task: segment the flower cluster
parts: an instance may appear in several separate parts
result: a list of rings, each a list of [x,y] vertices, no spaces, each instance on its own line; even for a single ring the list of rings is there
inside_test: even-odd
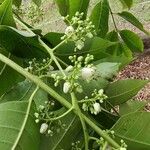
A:
[[[94,29],[95,27],[92,23],[88,17],[86,20],[83,20],[83,17],[84,13],[82,13],[76,12],[75,16],[71,19],[71,21],[69,20],[69,16],[63,17],[63,20],[67,21],[69,25],[66,29],[65,32],[65,34],[62,38],[62,40],[66,39],[70,41],[74,41],[75,43],[75,47],[76,45],[75,51],[80,50],[84,47],[84,43],[87,38],[93,38],[94,35],[96,35],[96,33]]]
[[[104,93],[104,91],[105,90],[101,89],[98,91],[96,88],[92,94],[91,93],[92,98],[88,98],[86,95],[85,99],[81,100],[82,103],[83,101],[82,108],[84,111],[90,111],[92,115],[93,114],[94,114],[96,115],[101,112],[101,105],[107,97]]]
[[[66,77],[62,76],[60,73],[56,72],[51,74],[51,76],[54,80],[54,85],[57,86],[59,85],[60,81],[62,81],[64,82],[63,87],[63,92],[66,93],[70,92],[74,90],[80,93],[83,91],[81,86],[78,81],[79,79],[80,78],[81,78],[88,81],[92,79],[96,70],[96,69],[93,64],[88,64],[94,59],[93,55],[87,54],[87,56],[85,58],[82,56],[77,57],[76,55],[70,56],[69,57],[70,60],[73,65],[70,65],[63,71],[67,74]],[[83,66],[85,67],[82,67]]]
[[[72,147],[71,150],[81,150],[83,149],[79,148],[79,145],[81,145],[81,142],[79,141],[72,143]]]
[[[64,129],[65,128],[65,124],[63,124],[61,120],[52,120],[50,119],[56,117],[55,112],[53,110],[55,104],[54,101],[47,101],[46,100],[45,105],[40,105],[38,108],[37,112],[34,113],[34,115],[36,118],[35,122],[37,123],[41,123],[40,132],[41,134],[45,134],[50,136],[54,136],[52,135],[56,132],[59,133],[61,129]]]
[[[50,72],[54,70],[54,68],[51,64],[52,60],[48,58],[44,59],[41,61],[36,60],[36,58],[35,58],[28,62],[29,66],[26,68],[24,69],[27,71],[35,75],[39,75],[37,76],[49,74]]]

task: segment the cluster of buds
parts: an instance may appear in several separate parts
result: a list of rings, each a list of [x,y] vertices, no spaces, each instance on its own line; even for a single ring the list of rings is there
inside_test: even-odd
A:
[[[75,90],[80,93],[84,90],[82,90],[82,86],[78,83],[78,79],[81,77],[82,77],[82,79],[86,80],[90,80],[93,76],[95,72],[95,69],[93,65],[92,64],[88,65],[88,63],[94,59],[93,56],[93,55],[88,54],[85,58],[82,56],[77,57],[76,55],[73,56],[69,56],[70,61],[75,65],[71,66],[73,65],[68,66],[65,70],[67,74],[67,78],[66,76],[65,81],[63,87],[63,92],[66,93],[70,92],[70,91],[75,89]],[[52,76],[54,77],[53,78],[57,80],[55,81],[59,81],[59,79],[63,79],[59,76],[59,78],[56,74]],[[83,69],[82,66],[85,66]],[[81,76],[80,75],[81,73]]]
[[[103,101],[107,99],[107,97],[104,93],[104,90],[102,89],[101,88],[98,92],[97,89],[95,89],[91,96],[93,97],[89,99],[87,96],[86,96],[84,100],[80,100],[83,101],[82,109],[85,111],[89,111],[92,113],[90,114],[94,114],[96,115],[101,112],[101,105],[103,102]]]
[[[66,125],[61,122],[63,121],[59,120],[52,120],[50,119],[56,117],[56,115],[54,111],[53,110],[55,104],[54,101],[46,101],[44,105],[39,105],[37,112],[34,113],[35,118],[36,118],[35,122],[37,123],[41,123],[40,129],[40,133],[43,134],[49,135],[50,136],[54,136],[52,135],[56,132],[59,133],[61,129],[65,129]]]
[[[121,148],[118,150],[127,150],[127,145],[124,141],[124,140],[121,139]]]
[[[72,149],[70,150],[83,150],[78,146],[82,143],[79,141],[72,143]]]
[[[37,76],[48,74],[52,71],[53,71],[54,67],[53,69],[53,66],[51,66],[51,59],[47,58],[42,60],[43,61],[37,61],[36,58],[33,59],[27,63],[30,65],[26,68],[24,69],[27,71],[35,75],[39,75]]]
[[[99,148],[103,148],[105,144],[106,140],[102,137],[100,137],[100,138],[96,140],[96,143],[101,147]],[[103,133],[104,131],[107,135],[108,133],[110,137],[115,138],[115,134],[114,136],[115,132],[112,130],[103,130]],[[111,146],[109,145],[108,144],[106,149],[110,149],[111,150]],[[119,148],[119,150],[120,150],[120,149]]]
[[[84,43],[87,38],[93,38],[94,35],[96,35],[96,33],[94,29],[95,27],[92,23],[88,17],[86,20],[83,20],[83,17],[84,13],[82,13],[76,12],[75,16],[73,17],[72,18],[70,22],[69,17],[70,16],[63,17],[63,20],[68,22],[69,26],[67,27],[65,31],[65,35],[61,38],[62,40],[67,39],[69,41],[74,41],[75,43],[75,47],[76,45],[75,51],[80,50],[84,47]]]

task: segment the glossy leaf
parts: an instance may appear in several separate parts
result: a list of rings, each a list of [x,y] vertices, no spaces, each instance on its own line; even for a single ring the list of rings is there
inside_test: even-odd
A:
[[[111,55],[106,52],[105,52],[107,48],[117,44],[116,42],[111,42],[107,40],[98,37],[94,37],[94,38],[86,40],[84,48],[80,51],[74,52],[74,50],[75,46],[73,42],[68,42],[66,45],[66,43],[61,46],[56,50],[55,55],[66,62],[71,62],[68,59],[69,56],[72,55],[76,54],[77,55],[83,55],[83,56],[89,53],[93,55],[94,55],[95,61],[100,59],[103,58],[108,57]],[[55,33],[51,32],[53,33],[49,33],[44,36],[44,40],[48,42],[52,47],[54,47],[61,42],[61,40],[60,38],[64,35],[61,33]]]
[[[79,118],[73,114],[68,114],[68,115],[61,119],[62,123],[66,125],[65,128],[66,129],[60,129],[60,131],[59,133],[55,133],[52,137],[44,137],[43,136],[42,141],[41,145],[40,150],[55,150],[64,149],[68,150],[72,148],[72,144],[70,143],[73,143],[77,141],[82,139],[82,128]]]
[[[16,82],[22,81],[24,78],[18,73],[14,70],[8,66],[1,62],[0,63],[0,97],[16,84],[18,83]],[[22,65],[22,60],[16,57],[15,57],[9,53],[0,49],[0,53],[4,54],[6,56],[20,65]]]
[[[147,103],[146,101],[140,101],[132,100],[130,101],[129,101],[125,103],[120,105],[119,110],[120,115],[124,115],[130,113],[140,111],[142,111]]]
[[[58,7],[59,11],[59,13],[63,16],[67,16],[68,12],[68,9],[69,5],[68,7],[69,3],[68,0],[55,0],[56,3]]]
[[[26,80],[22,82],[20,82],[15,86],[14,86],[0,98],[0,103],[2,103],[14,100],[17,101],[26,101],[28,100],[35,89],[36,88],[35,84],[34,84],[31,82]],[[37,107],[40,105],[44,105],[45,101],[48,101],[48,94],[44,91],[41,89],[39,89],[35,95],[33,99]]]
[[[112,83],[107,87],[105,91],[107,96],[108,96],[108,100],[111,104],[115,106],[115,105],[119,105],[126,102],[127,101],[131,99],[137,94],[139,90],[143,88],[149,81],[145,80],[134,80],[128,79],[126,80],[120,80]]]
[[[108,0],[103,0],[99,2],[94,8],[90,17],[90,18],[92,22],[95,26],[95,28],[99,36],[100,35],[102,37],[104,37],[108,31],[109,29],[108,20],[109,22],[109,5]]]
[[[129,8],[130,9],[131,8],[133,4],[133,0],[120,0],[120,1],[122,4],[124,8]]]
[[[144,28],[143,24],[132,14],[130,12],[124,11],[120,13],[117,14],[126,20],[139,29],[145,33],[147,33],[147,32]]]
[[[16,27],[16,26],[15,22],[13,18],[12,7],[12,0],[5,0],[0,6],[0,25],[6,25],[14,27]]]
[[[98,61],[96,61],[96,65],[98,63],[107,62],[116,63],[120,64],[119,70],[120,70],[130,63],[130,62],[134,59],[123,56],[109,56],[111,57],[107,57]]]
[[[0,145],[0,149],[4,150],[13,149],[13,148],[19,150],[28,150],[30,149],[35,150],[39,149],[39,144],[40,140],[39,133],[39,129],[36,123],[35,122],[33,114],[34,113],[33,108],[31,109],[26,123],[25,128],[22,128],[26,113],[27,112],[28,102],[6,102],[8,103],[4,103],[0,104]],[[19,138],[19,140],[16,139]],[[16,145],[15,147],[13,146]]]
[[[35,36],[26,32],[20,31],[14,28],[6,26],[1,25],[0,28],[0,43],[1,47],[15,55],[19,57],[31,58],[35,57],[39,58],[44,57],[46,57],[46,53],[45,50],[40,44],[38,40],[38,36]]]
[[[69,0],[69,7],[68,14],[70,19],[74,16],[76,12],[82,13],[83,11],[84,15],[84,18],[86,18],[88,8],[89,4],[89,1],[91,0]]]
[[[114,126],[112,129],[115,133],[116,140],[119,142],[122,138],[128,146],[127,150],[149,150],[150,148],[150,133],[149,135],[150,130],[150,126],[149,119],[150,121],[150,116],[149,112],[136,112],[132,113],[122,116]]]
[[[120,35],[127,46],[129,47],[131,51],[136,52],[142,52],[144,48],[143,43],[141,39],[138,35],[133,32],[129,30],[121,30],[120,33]]]
[[[121,52],[120,49],[118,49],[119,40],[118,33],[114,30],[110,32],[106,35],[106,39],[112,42],[118,42],[118,44],[111,46],[108,48],[107,49],[107,53],[111,54],[112,56],[116,56],[120,55]]]

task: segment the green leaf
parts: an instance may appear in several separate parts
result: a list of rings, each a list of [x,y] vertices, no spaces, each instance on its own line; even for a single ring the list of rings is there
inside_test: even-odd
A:
[[[0,97],[16,84],[18,83],[16,82],[22,81],[24,78],[18,73],[13,69],[1,62],[0,63]],[[0,53],[4,54],[6,56],[20,65],[22,65],[22,60],[16,57],[15,57],[9,53],[0,49]]]
[[[142,31],[147,34],[147,31],[145,30],[143,25],[134,15],[129,12],[125,11],[122,12],[117,14],[129,22],[136,27]]]
[[[108,0],[103,0],[99,2],[94,8],[90,17],[90,18],[92,22],[95,26],[95,28],[99,36],[100,35],[101,37],[105,37],[105,36],[107,33],[109,29],[108,20],[109,22],[109,5]]]
[[[125,80],[121,80],[111,83],[105,90],[107,97],[108,95],[108,100],[111,104],[115,106],[115,105],[119,105],[126,102],[127,101],[131,99],[137,94],[139,90],[143,88],[149,81],[145,80],[134,80],[129,79]]]
[[[92,115],[93,119],[94,118],[96,122],[102,126],[107,129],[110,129],[116,122],[119,118],[119,117],[114,115],[114,114],[102,111],[101,113],[100,111],[100,113],[96,115]]]
[[[66,125],[65,128],[66,129],[60,129],[60,131],[59,133],[55,133],[52,137],[43,137],[42,140],[40,150],[59,150],[63,149],[70,150],[72,147],[72,143],[76,142],[77,141],[82,139],[82,127],[79,119],[78,118],[78,117],[71,113],[72,114],[69,114],[63,118],[61,119],[62,123]]]
[[[132,113],[122,116],[114,126],[112,129],[115,133],[115,135],[116,139],[119,143],[122,138],[128,146],[127,149],[130,150],[149,150],[150,148],[150,136],[149,132],[150,130],[150,126],[149,119],[150,121],[150,116],[149,112],[136,112]]]
[[[63,16],[67,16],[68,12],[69,6],[68,0],[55,0],[56,3],[58,7],[59,11],[59,13]]]
[[[75,17],[75,13],[77,12],[82,13],[83,11],[84,15],[83,19],[84,19],[86,18],[88,9],[89,3],[90,0],[56,0],[56,3],[59,9],[59,11],[62,16],[66,16],[69,15],[70,20],[74,15]]]
[[[69,42],[64,44],[57,49],[56,50],[55,55],[66,62],[70,63],[69,59],[67,58],[71,55],[75,55],[74,54],[78,55],[82,55],[84,56],[88,54],[94,55],[95,61],[100,59],[103,58],[108,57],[111,55],[105,52],[108,47],[118,44],[115,42],[111,42],[107,40],[103,39],[99,37],[94,37],[94,38],[86,40],[84,48],[80,51],[74,52],[74,50],[75,46],[73,42]],[[55,33],[51,32],[47,34],[46,34],[43,39],[47,42],[53,47],[54,47],[60,43],[61,41],[60,37],[61,38],[63,35],[62,33]]]
[[[116,63],[120,64],[120,68],[119,66],[120,69],[118,70],[121,70],[133,60],[133,59],[123,56],[111,56],[106,58],[105,58],[98,61],[99,63],[106,62]]]
[[[106,39],[112,42],[118,42],[118,44],[112,46],[108,48],[107,49],[107,53],[112,54],[110,55],[116,56],[120,55],[121,51],[118,49],[119,40],[118,33],[114,30],[110,32],[106,35]]]
[[[120,1],[122,4],[124,8],[129,8],[130,9],[131,8],[133,4],[133,0],[120,0]]]
[[[27,150],[31,149],[34,150],[38,150],[39,148],[40,137],[39,136],[39,128],[38,128],[36,123],[35,122],[33,114],[34,113],[33,108],[30,110],[30,114],[28,116],[27,121],[25,125],[25,128],[22,128],[24,120],[25,120],[25,116],[27,113],[28,102],[6,102],[8,103],[4,103],[0,104],[0,149],[3,150],[9,150],[13,148],[19,150]],[[16,147],[12,147],[15,145],[16,143]]]
[[[120,65],[121,64],[117,63],[103,62],[105,63],[101,63],[96,66],[98,69],[97,74],[101,77],[105,79],[112,79],[113,77],[117,75]]]
[[[146,101],[138,101],[132,100],[130,101],[129,101],[125,103],[120,105],[119,110],[119,112],[121,116],[129,113],[140,111],[142,111],[147,103]]]
[[[1,25],[0,28],[0,44],[2,48],[15,55],[19,57],[30,58],[36,57],[39,58],[46,57],[46,53],[45,50],[40,44],[38,40],[38,36],[33,35],[26,32],[20,31],[12,27],[8,27],[8,26]]]
[[[89,3],[90,0],[69,0],[69,7],[68,14],[70,19],[74,16],[76,12],[82,13],[83,11],[84,15],[84,19],[83,17],[84,20],[86,18],[88,9]]]
[[[129,30],[121,30],[120,33],[120,35],[125,43],[130,49],[131,51],[136,52],[143,52],[144,46],[143,47],[143,42],[139,36],[133,32]]]
[[[15,22],[13,18],[12,7],[12,0],[5,0],[0,6],[0,25],[6,25],[14,27],[16,27],[16,26]]]
[[[27,101],[30,97],[31,95],[34,91],[36,87],[36,85],[29,81],[25,80],[26,81],[20,82],[15,86],[13,87],[6,93],[0,98],[0,103],[11,101]],[[45,101],[49,100],[48,99],[48,94],[44,91],[41,89],[39,89],[36,93],[33,99],[37,107],[40,105],[44,105]]]

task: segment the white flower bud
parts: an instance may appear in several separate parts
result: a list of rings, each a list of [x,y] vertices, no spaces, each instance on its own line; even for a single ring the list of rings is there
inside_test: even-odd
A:
[[[34,113],[34,115],[37,119],[39,116],[39,114],[38,113]]]
[[[91,78],[94,74],[95,73],[95,69],[94,68],[86,67],[82,69],[81,74],[82,78],[86,80],[92,79]]]
[[[87,36],[89,38],[93,38],[93,35],[91,32],[87,33],[86,37]]]
[[[99,103],[97,103],[97,102],[93,104],[94,112],[95,116],[96,115],[101,111],[101,107]]]
[[[48,128],[48,124],[44,123],[43,123],[40,128],[40,132],[41,134],[45,133]]]
[[[71,87],[71,86],[70,82],[65,82],[63,86],[63,91],[64,93],[68,93]]]
[[[101,88],[98,92],[99,96],[102,96],[104,92],[103,88],[102,90]]]
[[[39,123],[39,119],[36,119],[35,122],[38,123]]]
[[[74,31],[74,28],[72,26],[68,26],[65,31],[66,36],[67,35],[71,35]]]
[[[80,40],[78,40],[75,45],[80,51],[84,46],[84,42]]]
[[[69,65],[71,66],[69,66],[65,69],[67,73],[68,72],[69,72],[73,70],[73,66]]]

